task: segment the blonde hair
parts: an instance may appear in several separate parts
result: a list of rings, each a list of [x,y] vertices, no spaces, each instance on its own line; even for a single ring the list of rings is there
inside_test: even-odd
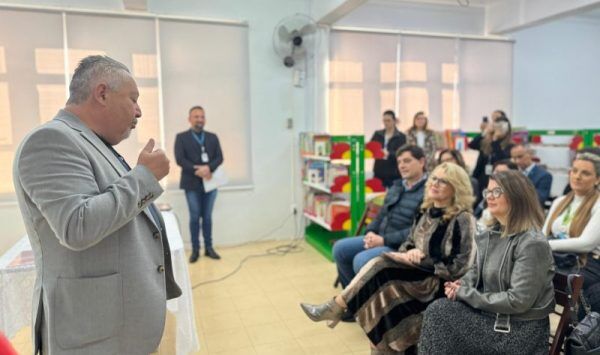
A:
[[[489,180],[494,180],[501,188],[508,204],[508,213],[502,237],[527,231],[531,229],[540,230],[544,222],[544,215],[539,202],[535,188],[528,178],[521,172],[513,170],[509,170],[491,175]],[[489,226],[495,225],[499,221],[493,216],[485,223]]]
[[[591,218],[591,212],[593,207],[600,196],[600,193],[596,187],[592,189],[585,195],[581,204],[574,213],[574,216],[569,228],[569,237],[571,238],[580,236]],[[554,222],[568,207],[573,202],[575,195],[574,191],[570,191],[566,196],[558,205],[556,209],[550,217],[545,234],[550,235],[551,233],[551,227]],[[600,157],[597,156],[591,153],[581,153],[576,156],[575,162],[577,160],[587,161],[593,164],[596,176],[596,180],[600,175]]]
[[[444,162],[436,167],[431,174],[426,184],[424,200],[421,206],[421,210],[426,210],[434,206],[434,202],[429,196],[427,192],[433,183],[432,178],[438,171],[443,171],[445,174],[445,178],[452,187],[454,192],[450,206],[446,207],[443,219],[447,221],[451,219],[463,211],[471,212],[474,200],[475,200],[470,179],[464,168],[456,164],[448,162]]]
[[[416,124],[416,119],[421,115],[425,117],[425,122],[426,122],[423,128],[423,131],[428,133],[432,133],[433,132],[432,130],[428,128],[428,117],[426,116],[424,111],[419,111],[414,115],[413,120],[413,125],[410,127],[409,132],[415,132],[418,130]]]

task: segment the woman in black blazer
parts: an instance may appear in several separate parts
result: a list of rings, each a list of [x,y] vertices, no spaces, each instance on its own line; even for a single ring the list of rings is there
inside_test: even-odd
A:
[[[384,159],[379,159],[375,160],[374,171],[374,176],[382,180],[384,187],[389,188],[395,180],[401,178],[397,167],[396,154],[395,154],[398,149],[406,143],[406,136],[396,128],[397,120],[394,111],[388,110],[383,113],[383,119],[384,129],[375,131],[370,141],[376,141],[380,143],[384,150]]]
[[[479,155],[472,176],[478,180],[479,190],[477,194],[478,200],[476,201],[477,205],[482,199],[481,194],[483,189],[487,187],[489,177],[492,173],[494,164],[498,161],[511,158],[510,151],[514,145],[512,142],[512,131],[510,122],[503,111],[497,110],[492,113],[492,123],[479,135],[474,138],[469,144],[469,149],[479,150]]]

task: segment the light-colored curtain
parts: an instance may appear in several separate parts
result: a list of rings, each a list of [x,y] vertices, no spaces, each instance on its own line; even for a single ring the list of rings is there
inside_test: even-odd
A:
[[[428,115],[431,129],[442,131],[446,129],[461,129],[467,131],[477,131],[483,115],[488,116],[494,109],[502,109],[510,116],[512,109],[512,41],[486,40],[410,34],[332,30],[330,37],[330,55],[328,76],[329,99],[328,120],[329,132],[334,134],[363,133],[369,138],[373,131],[382,128],[381,115],[384,110],[393,109],[400,119],[400,128],[404,130],[411,126],[414,114],[422,110]]]

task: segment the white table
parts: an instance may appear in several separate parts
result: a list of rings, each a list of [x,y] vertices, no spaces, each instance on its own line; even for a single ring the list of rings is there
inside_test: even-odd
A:
[[[13,247],[0,257],[0,330],[10,339],[21,329],[26,326],[31,326],[32,320],[32,304],[33,288],[35,280],[35,266],[32,258],[25,258],[19,265],[15,266],[15,260],[24,255],[31,255],[31,248],[28,237],[24,236]],[[182,290],[182,297],[167,301],[167,309],[176,316],[176,354],[186,354],[200,350],[195,321],[192,290],[187,267],[187,260],[177,218],[171,211],[163,211],[162,214],[164,219],[171,251],[174,276],[176,281]]]

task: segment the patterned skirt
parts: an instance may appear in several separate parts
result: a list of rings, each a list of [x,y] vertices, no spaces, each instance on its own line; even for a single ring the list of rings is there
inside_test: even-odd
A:
[[[373,259],[363,267],[341,295],[348,307],[348,311],[353,313],[358,323],[364,330],[373,345],[382,350],[402,351],[417,343],[419,338],[422,318],[421,312],[434,300],[444,294],[440,279],[429,272],[399,264],[382,256]]]
[[[495,316],[487,315],[460,301],[452,301],[444,297],[432,303],[424,313],[422,333],[418,348],[420,354],[433,355],[478,355],[482,354],[491,355],[511,354],[520,355],[547,355],[549,350],[549,317],[539,320],[521,321],[511,320],[511,328],[510,333],[501,333],[494,331]]]

